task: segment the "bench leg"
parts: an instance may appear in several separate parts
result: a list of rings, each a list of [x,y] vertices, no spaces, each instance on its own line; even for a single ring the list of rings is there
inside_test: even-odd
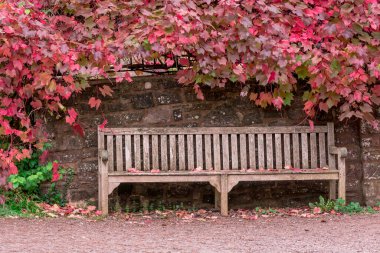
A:
[[[221,199],[221,215],[224,216],[228,216],[228,179],[227,175],[222,175],[221,178],[221,196],[220,201]]]
[[[346,172],[345,159],[346,158],[341,155],[339,155],[338,158],[339,180],[338,183],[338,197],[344,200],[346,200]]]
[[[346,200],[346,180],[345,175],[341,175],[341,172],[339,176],[338,187],[338,197],[344,200]]]
[[[98,207],[102,212],[103,215],[108,215],[108,210],[109,212],[108,205],[108,177],[105,175],[99,174],[99,180],[98,199]]]
[[[337,183],[336,180],[330,180],[329,183],[329,199],[334,200],[336,199],[336,194],[337,186],[336,188]]]
[[[215,190],[214,188],[214,194],[215,198],[214,199],[215,209],[216,209],[220,208],[221,204],[221,195],[216,188]]]

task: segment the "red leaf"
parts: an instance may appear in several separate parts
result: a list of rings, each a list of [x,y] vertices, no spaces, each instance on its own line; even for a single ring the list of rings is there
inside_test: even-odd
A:
[[[40,100],[37,99],[31,102],[31,106],[36,109],[37,109],[42,107],[42,104]]]
[[[99,88],[99,90],[103,96],[110,96],[112,97],[113,90],[107,85],[103,85],[103,86]]]
[[[104,119],[103,123],[99,125],[100,130],[101,129],[104,129],[107,123],[108,123],[107,119]]]
[[[44,150],[40,156],[39,158],[39,162],[40,164],[44,164],[46,161],[49,153],[48,150]]]
[[[58,163],[54,162],[53,161],[52,174],[52,182],[55,182],[59,180],[60,176],[59,172],[58,171],[59,167]]]
[[[89,100],[88,104],[89,104],[91,108],[94,108],[95,107],[97,111],[101,103],[101,100],[94,97],[91,97]]]
[[[84,135],[84,130],[80,124],[76,123],[75,122],[72,126],[73,131],[82,137],[84,137],[85,133]]]

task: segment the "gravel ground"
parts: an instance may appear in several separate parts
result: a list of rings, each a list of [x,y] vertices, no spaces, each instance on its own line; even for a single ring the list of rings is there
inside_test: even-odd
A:
[[[121,219],[110,218],[99,221],[91,221],[76,219],[61,218],[29,219],[19,219],[4,218],[0,219],[0,252],[219,252],[361,252],[380,252],[380,214],[373,215],[329,216],[316,218],[284,217],[261,218],[252,221],[235,218],[218,218],[213,221],[202,221],[196,220],[186,221],[173,218],[166,220],[148,220],[128,221]]]

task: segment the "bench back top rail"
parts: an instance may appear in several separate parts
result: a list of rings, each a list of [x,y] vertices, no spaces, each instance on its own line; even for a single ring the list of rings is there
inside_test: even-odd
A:
[[[334,146],[334,130],[332,122],[324,126],[316,126],[313,131],[307,126],[245,127],[217,127],[195,128],[111,128],[99,129],[99,151],[107,149],[108,157],[108,172],[123,171],[132,168],[143,171],[158,169],[162,171],[181,171],[192,170],[196,168],[206,170],[226,170],[253,169],[257,170],[282,169],[287,166],[291,166],[295,168],[308,169],[322,168],[327,166],[331,169],[335,169],[335,158],[329,154],[329,147]]]

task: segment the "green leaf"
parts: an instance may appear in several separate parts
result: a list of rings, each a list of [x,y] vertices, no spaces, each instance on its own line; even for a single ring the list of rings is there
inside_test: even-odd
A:
[[[24,12],[26,15],[29,15],[31,11],[30,9],[25,9]]]
[[[302,79],[306,79],[310,74],[309,73],[308,68],[307,66],[303,64],[304,65],[299,66],[295,69],[296,75],[297,73],[298,78]]]
[[[341,69],[341,66],[339,61],[335,59],[331,62],[330,66],[331,70],[332,70],[337,73],[339,73]]]
[[[283,99],[284,106],[285,105],[287,106],[291,104],[291,101],[293,101],[293,97],[294,97],[293,93],[286,93],[284,98]]]

